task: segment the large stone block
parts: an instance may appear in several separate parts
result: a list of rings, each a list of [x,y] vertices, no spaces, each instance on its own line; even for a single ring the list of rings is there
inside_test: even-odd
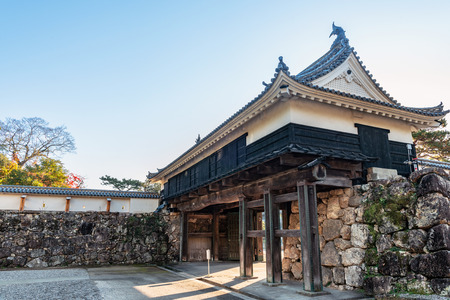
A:
[[[417,230],[410,230],[408,233],[408,241],[410,250],[416,253],[420,253],[424,251],[425,250],[423,250],[427,242],[427,233],[425,230],[419,229],[415,229]]]
[[[352,247],[352,245],[350,241],[349,240],[345,240],[341,238],[338,238],[334,240],[335,246],[338,249],[342,251],[348,249]]]
[[[450,250],[450,226],[446,224],[440,224],[430,229],[428,233],[428,237],[427,246],[428,250],[432,251],[443,250]]]
[[[333,280],[334,284],[340,285],[345,284],[345,271],[344,267],[337,267],[333,268]]]
[[[419,187],[417,191],[418,196],[421,196],[432,193],[439,193],[446,197],[450,197],[450,181],[445,179],[442,177],[434,173],[423,176],[420,182]]]
[[[327,286],[329,284],[333,281],[333,277],[332,270],[329,268],[322,266],[322,282],[324,286]]]
[[[435,293],[442,296],[450,296],[450,278],[437,278],[431,280],[431,286],[434,292]]]
[[[376,242],[376,246],[378,253],[382,253],[391,248],[393,244],[393,242],[391,236],[387,234],[384,234],[379,237]]]
[[[355,247],[366,248],[367,248],[369,240],[369,236],[370,232],[369,227],[367,224],[353,224],[351,227],[351,242]]]
[[[384,180],[389,179],[397,176],[398,174],[396,169],[389,169],[385,168],[371,167],[373,168],[368,168],[367,173],[367,181]]]
[[[339,202],[339,198],[335,196],[335,197],[330,198],[328,199],[327,212],[327,218],[330,219],[338,219],[340,215],[340,212],[341,208]]]
[[[446,277],[450,277],[450,251],[444,250],[436,252],[427,254],[419,255],[412,259],[410,265],[413,272],[419,273],[427,277],[433,278]]]
[[[321,254],[322,265],[327,266],[336,266],[340,265],[341,261],[340,255],[339,254],[335,247],[334,242],[330,241],[324,247]]]
[[[291,271],[295,279],[301,279],[303,278],[302,267],[302,263],[300,262],[295,262],[292,266]]]
[[[345,268],[345,276],[346,284],[350,286],[357,287],[361,287],[363,283],[363,273],[362,269],[358,266],[350,266]]]
[[[407,249],[409,248],[409,241],[408,232],[404,231],[398,231],[400,232],[395,232],[392,236],[393,242],[395,246],[400,248]]]
[[[350,240],[351,238],[351,227],[347,225],[343,225],[340,231],[340,234],[342,238],[346,240]]]
[[[337,220],[329,219],[330,220],[325,220],[322,225],[323,229],[323,236],[327,241],[330,240],[340,237],[340,231],[343,225],[343,224],[341,220]]]
[[[384,275],[395,276],[406,276],[408,269],[409,258],[407,255],[403,255],[399,252],[389,251],[380,255],[378,268],[379,272]]]
[[[364,290],[367,295],[379,295],[388,294],[391,290],[391,285],[392,277],[388,276],[377,276],[373,277],[369,277],[364,279],[363,286]]]
[[[343,209],[343,214],[342,218],[341,218],[345,225],[350,225],[354,224],[356,220],[356,216],[355,209],[350,207]]]
[[[355,196],[350,197],[348,202],[348,206],[352,207],[356,207],[360,206],[363,198],[361,195],[353,195]]]
[[[365,250],[360,248],[350,248],[342,252],[342,263],[344,266],[359,265],[364,261],[365,254]]]
[[[431,227],[442,223],[446,223],[450,222],[450,212],[449,199],[445,197],[438,193],[434,193],[418,198],[415,210],[415,213],[413,217],[409,219],[409,228],[417,228],[426,229]]]

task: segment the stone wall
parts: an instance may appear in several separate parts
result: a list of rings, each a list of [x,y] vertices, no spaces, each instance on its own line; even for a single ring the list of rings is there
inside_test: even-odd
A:
[[[449,206],[450,182],[446,173],[441,170],[428,169],[412,174],[409,180],[400,176],[391,179],[375,181],[368,184],[347,189],[340,189],[318,193],[318,212],[323,285],[341,289],[349,289],[364,288],[368,294],[409,293],[449,295],[450,281],[450,232],[449,228],[450,212]],[[302,278],[301,247],[299,238],[287,238],[283,262],[283,271],[297,279]],[[299,229],[298,204],[292,202],[289,229]]]
[[[175,215],[146,213],[142,214],[95,212],[34,212],[0,211],[0,267],[43,267],[118,264],[151,263],[159,264],[178,260],[179,252],[179,217]]]

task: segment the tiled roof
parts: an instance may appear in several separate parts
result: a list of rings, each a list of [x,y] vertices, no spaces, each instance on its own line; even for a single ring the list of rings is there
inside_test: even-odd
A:
[[[40,187],[30,186],[8,185],[0,185],[0,193],[8,193],[31,194],[60,195],[65,196],[79,196],[100,197],[123,198],[145,198],[158,199],[159,195],[155,193],[142,192],[126,191],[99,190],[89,189],[57,188],[59,187]]]
[[[427,166],[440,168],[448,170],[450,170],[450,162],[445,162],[432,160],[422,159],[416,159],[418,160],[414,160],[421,166]]]
[[[272,79],[270,83],[261,82],[265,87],[261,93],[208,134],[170,163],[162,169],[158,169],[158,173],[148,173],[147,178],[151,179],[169,167],[200,144],[222,128],[246,110],[260,99],[272,86],[281,71],[291,78],[304,85],[315,89],[356,99],[366,102],[373,103],[419,114],[421,115],[441,117],[445,116],[450,110],[444,111],[442,101],[438,106],[425,108],[415,108],[403,106],[391,97],[376,81],[363,64],[356,52],[348,43],[348,39],[344,37],[343,39],[338,37],[334,42],[330,50],[303,71],[296,75],[290,75],[289,68],[284,62],[282,56],[279,57],[279,62]],[[383,93],[394,103],[389,103],[356,95],[314,85],[310,82],[332,71],[345,61],[352,52],[361,66],[379,89]]]
[[[442,101],[438,106],[426,108],[415,108],[403,106],[397,101],[385,90],[376,81],[370,71],[366,69],[353,47],[350,47],[348,40],[342,32],[343,35],[336,38],[330,50],[312,64],[295,76],[290,76],[295,80],[312,88],[340,95],[360,100],[367,102],[374,103],[390,107],[423,115],[440,117],[446,115],[450,110],[444,111],[443,108]],[[371,79],[374,84],[392,103],[388,103],[381,101],[351,94],[332,89],[322,87],[312,84],[313,81],[331,72],[343,63],[349,57],[352,52],[360,65]]]

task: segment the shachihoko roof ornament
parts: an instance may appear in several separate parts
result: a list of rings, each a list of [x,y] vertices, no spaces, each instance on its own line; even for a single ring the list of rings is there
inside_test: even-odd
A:
[[[348,40],[345,35],[345,30],[342,29],[344,28],[337,26],[335,26],[334,21],[332,26],[333,30],[329,37],[336,35],[336,39],[335,40],[330,48],[330,49],[334,48],[337,44],[341,44],[343,47],[346,43],[347,45],[349,40]]]

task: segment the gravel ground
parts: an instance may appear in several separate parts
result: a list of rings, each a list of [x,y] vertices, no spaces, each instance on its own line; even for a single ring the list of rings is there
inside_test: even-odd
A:
[[[34,299],[36,300],[43,299],[82,299],[91,300],[102,299],[100,292],[95,283],[90,280],[88,272],[83,269],[49,269],[45,270],[22,270],[0,271],[0,300]]]

